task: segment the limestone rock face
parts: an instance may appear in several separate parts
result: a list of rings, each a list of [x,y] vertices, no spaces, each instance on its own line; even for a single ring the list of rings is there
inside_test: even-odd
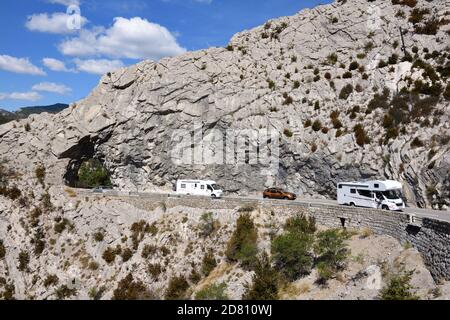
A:
[[[449,194],[449,107],[448,70],[449,64],[448,1],[419,1],[415,8],[428,8],[431,12],[415,25],[409,21],[413,9],[404,5],[394,5],[389,1],[348,0],[305,10],[293,16],[272,20],[263,26],[236,34],[227,48],[213,48],[164,59],[158,62],[147,61],[103,75],[99,84],[88,97],[56,115],[34,115],[25,120],[0,126],[0,154],[23,175],[33,175],[36,165],[46,166],[49,181],[56,184],[73,181],[82,159],[96,157],[102,160],[112,175],[113,184],[119,189],[140,191],[169,190],[178,178],[208,178],[216,180],[226,191],[242,194],[256,192],[273,185],[283,186],[301,195],[335,197],[335,186],[338,181],[371,178],[387,178],[401,180],[405,187],[404,193],[410,205],[445,207]],[[219,149],[226,148],[225,142],[212,145],[205,142],[217,134],[228,137],[229,129],[236,134],[248,129],[259,130],[274,130],[279,136],[279,165],[274,169],[271,163],[252,162],[236,165],[236,161],[208,161]],[[199,146],[202,137],[194,134],[194,128],[201,128],[204,143],[203,161],[193,161],[200,151],[193,151],[192,161],[179,162],[175,151],[180,147],[175,133],[186,129],[185,138],[192,133],[192,145]],[[435,34],[422,34],[419,28],[429,22],[433,16],[441,22]],[[404,59],[399,27],[404,31],[405,46],[411,58]],[[316,126],[309,126],[304,123],[317,120]],[[252,147],[256,141],[250,137],[248,144]],[[31,126],[29,131],[24,129],[26,122]]]

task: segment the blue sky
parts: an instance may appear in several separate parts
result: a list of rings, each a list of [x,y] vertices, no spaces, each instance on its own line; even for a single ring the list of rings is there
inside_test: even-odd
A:
[[[207,48],[213,46],[226,46],[230,38],[237,32],[257,26],[272,18],[295,14],[303,8],[331,2],[330,0],[185,0],[21,0],[1,0],[0,5],[0,86],[0,108],[15,110],[20,107],[34,105],[46,105],[59,102],[68,103],[84,98],[98,84],[101,74],[118,67],[130,65],[144,59],[158,60],[162,57],[182,54],[183,52]]]

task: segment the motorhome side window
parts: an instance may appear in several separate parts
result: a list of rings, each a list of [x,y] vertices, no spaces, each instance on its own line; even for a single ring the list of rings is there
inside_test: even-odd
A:
[[[201,185],[201,189],[204,190],[205,188],[205,186],[203,185]]]
[[[355,194],[356,193],[356,189],[350,189],[350,193]]]
[[[362,190],[358,189],[358,194],[365,197],[372,198],[373,196],[372,192],[368,190]]]
[[[181,184],[181,188],[184,189],[186,188],[186,184]]]
[[[338,185],[338,188],[341,189],[342,189],[342,185]]]
[[[379,188],[379,184],[374,184],[374,188]]]

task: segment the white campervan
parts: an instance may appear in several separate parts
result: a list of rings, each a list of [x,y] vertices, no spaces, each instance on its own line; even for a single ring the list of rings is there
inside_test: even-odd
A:
[[[214,198],[219,198],[223,196],[223,192],[217,185],[215,181],[203,180],[178,180],[176,187],[176,194],[189,195],[208,196]]]
[[[358,206],[362,207],[379,208],[387,210],[400,211],[405,208],[405,204],[401,196],[402,185],[399,181],[387,180],[385,181],[375,181],[353,182],[340,182],[337,186],[337,195],[338,203],[342,205]]]

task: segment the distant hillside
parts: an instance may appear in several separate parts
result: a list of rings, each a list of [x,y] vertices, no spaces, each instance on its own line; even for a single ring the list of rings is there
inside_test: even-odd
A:
[[[15,112],[10,112],[5,110],[0,107],[0,125],[14,120],[27,118],[30,114],[39,114],[44,112],[53,113],[57,113],[63,110],[69,106],[66,104],[57,103],[57,104],[45,106],[36,106],[24,107]]]

